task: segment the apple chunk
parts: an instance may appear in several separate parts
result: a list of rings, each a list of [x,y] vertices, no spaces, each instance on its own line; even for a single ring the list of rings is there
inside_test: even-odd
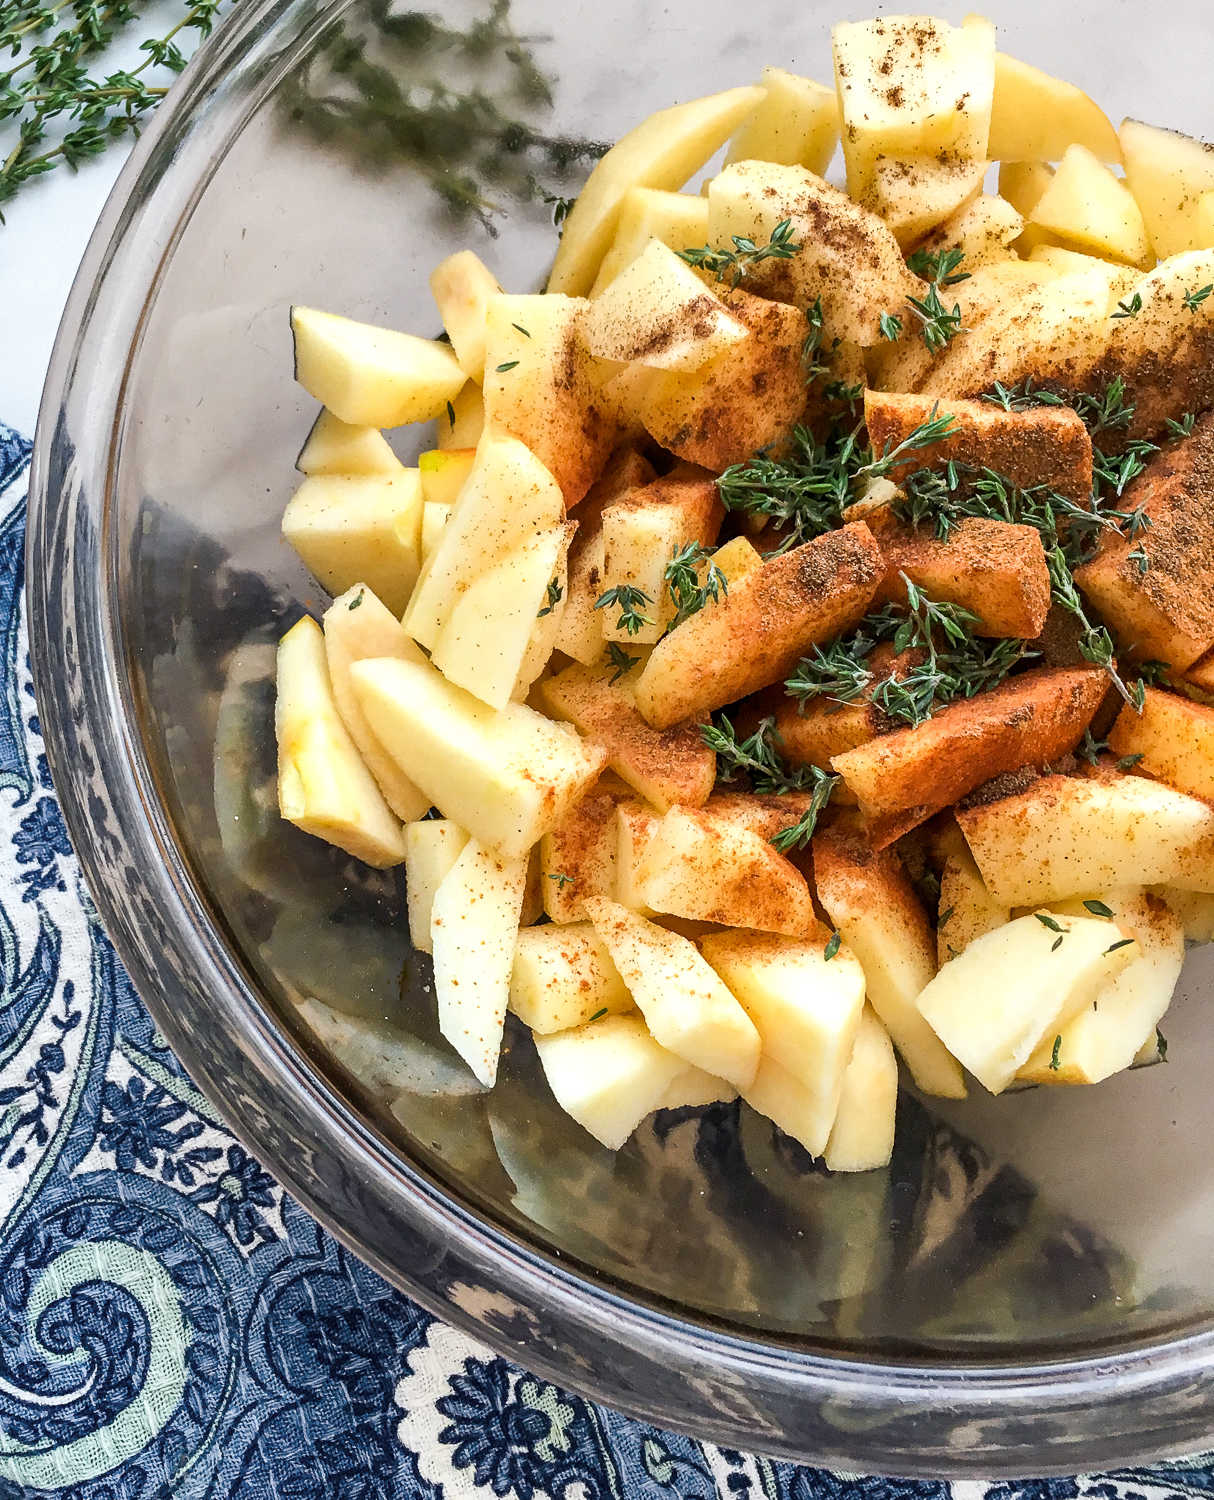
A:
[[[620,794],[600,784],[585,795],[557,826],[544,835],[540,843],[540,869],[544,910],[553,924],[569,924],[581,918],[583,899],[587,896],[615,897],[617,878],[617,825],[616,810],[621,798]]]
[[[957,812],[958,822],[992,896],[1010,907],[1040,904],[1121,885],[1144,883],[1173,885],[1181,889],[1214,891],[1214,810],[1202,801],[1142,777],[1109,775],[1096,778],[1041,777],[1022,792]]]
[[[1039,912],[1021,917],[972,942],[965,952],[945,965],[919,996],[918,1009],[946,1047],[992,1093],[1002,1093],[1047,1034],[1053,1035],[1087,1007],[1099,993],[1140,952],[1135,941],[1124,942],[1116,926],[1094,917],[1072,917],[1061,913]]]
[[[459,393],[467,378],[451,349],[444,344],[298,305],[290,311],[295,351],[295,376],[307,391],[344,422],[384,429],[437,417]]]
[[[617,1151],[647,1116],[663,1106],[672,1087],[688,1070],[684,1060],[655,1041],[638,1015],[610,1015],[577,1028],[535,1036],[536,1048],[551,1090],[561,1108],[606,1148]]]
[[[978,867],[963,840],[958,838],[959,847],[948,851],[940,876],[940,892],[937,923],[937,958],[941,966],[964,951],[977,938],[1003,925],[1011,919],[1011,909],[994,900],[987,888]]]
[[[356,583],[365,583],[397,615],[405,609],[419,572],[423,498],[418,470],[401,468],[395,473],[356,475],[318,475],[306,478],[287,505],[282,521],[282,533],[317,579],[335,596]]]
[[[405,852],[406,900],[410,937],[414,949],[428,953],[432,952],[431,922],[435,895],[468,841],[468,834],[455,823],[440,818],[408,823],[405,828]]]
[[[1214,709],[1154,687],[1146,687],[1141,712],[1129,704],[1123,708],[1109,735],[1109,749],[1117,756],[1137,755],[1139,759],[1137,768],[1181,791],[1214,803]]]
[[[672,808],[652,832],[634,876],[634,890],[641,903],[654,911],[689,919],[797,936],[812,930],[814,923],[812,899],[804,876],[761,835],[737,824],[705,817],[680,808]]]
[[[1113,912],[1107,926],[1136,939],[1140,954],[1101,988],[1090,1004],[1053,1035],[1048,1033],[1017,1074],[1021,1079],[1040,1083],[1093,1084],[1131,1065],[1146,1042],[1154,1039],[1156,1027],[1170,1004],[1184,961],[1184,932],[1180,919],[1160,896],[1138,889],[1130,888],[1101,894],[1096,900],[1067,902],[1058,909],[1072,915]]]
[[[1162,259],[1185,251],[1207,248],[1200,230],[1202,195],[1214,189],[1214,152],[1208,144],[1181,133],[1128,119],[1121,124],[1119,135],[1128,185],[1142,211],[1155,253]]]
[[[1101,161],[1118,165],[1122,155],[1115,129],[1099,106],[1077,87],[1003,53],[996,53],[994,87],[988,154],[995,161],[1018,163],[1059,161],[1071,143],[1081,143]]]
[[[760,1053],[759,1035],[745,1012],[690,940],[660,927],[610,901],[592,897],[583,904],[656,1041],[692,1064],[743,1089],[754,1077]]]
[[[494,276],[474,252],[465,249],[446,258],[431,274],[430,287],[458,362],[468,377],[479,382],[483,379],[486,342],[486,309],[491,298],[501,293],[502,289]]]
[[[406,824],[425,816],[431,802],[405,775],[375,735],[363,714],[349,674],[356,660],[395,657],[405,661],[424,662],[424,656],[408,636],[393,613],[364,585],[358,584],[336,599],[324,616],[323,625],[327,662],[334,699],[340,714],[363,759],[393,811]]]
[[[835,1120],[844,1076],[855,1043],[864,1004],[865,977],[855,957],[842,948],[829,961],[824,957],[829,933],[819,927],[802,940],[746,931],[710,934],[702,940],[701,951],[742,1005],[760,1033],[764,1063],[773,1062],[797,1080],[808,1097],[801,1100],[797,1137],[813,1155],[821,1155]]]
[[[760,78],[766,96],[749,118],[740,126],[729,145],[725,163],[749,160],[801,165],[818,174],[826,172],[839,138],[839,108],[836,90],[774,66],[766,66]]]
[[[489,1087],[495,1083],[527,872],[527,856],[504,857],[469,839],[435,894],[431,919],[435,990],[440,1031],[467,1063],[479,1081]]]
[[[566,220],[547,291],[579,295],[589,289],[619,221],[622,201],[631,188],[678,189],[704,164],[763,99],[765,91],[756,87],[740,87],[658,111],[621,137],[592,170]]]
[[[399,474],[403,467],[381,432],[376,427],[346,424],[325,408],[321,410],[296,461],[296,467],[307,476],[327,474]]]
[[[580,1026],[607,1014],[625,1013],[635,1006],[603,943],[589,921],[559,926],[550,924],[519,931],[511,982],[509,1009],[536,1033],[545,1034]]]
[[[685,261],[658,240],[653,240],[588,307],[582,320],[582,333],[588,350],[598,358],[628,361],[655,369],[694,371],[748,337],[746,328]]]
[[[472,581],[489,570],[507,553],[538,534],[550,532],[564,520],[562,492],[551,474],[524,444],[514,438],[486,435],[435,548],[412,596],[404,620],[405,629],[422,645],[432,650],[459,597]]]
[[[813,840],[814,873],[819,901],[865,972],[868,998],[906,1062],[916,1082],[925,1093],[952,1098],[966,1097],[960,1066],[918,1012],[917,999],[936,973],[935,944],[931,926],[900,859],[891,849],[874,853],[858,835],[841,824],[819,832]]]
[[[879,547],[866,525],[851,524],[767,561],[736,582],[726,595],[683,621],[658,644],[641,672],[636,688],[638,709],[658,729],[700,716],[788,676],[807,647],[839,634],[859,622],[885,570]]]
[[[1029,227],[1037,226],[1058,236],[1065,244],[1135,266],[1146,265],[1150,248],[1142,213],[1126,183],[1111,172],[1087,147],[1076,143],[1068,146],[1054,175],[1030,216]]]
[[[589,296],[593,301],[655,238],[674,251],[697,246],[706,242],[708,207],[706,199],[699,194],[687,194],[656,189],[638,187],[629,189],[621,201],[617,228],[609,250],[603,258]]]
[[[513,702],[496,712],[450,683],[434,667],[391,659],[357,662],[350,671],[356,694],[374,733],[435,806],[482,843],[508,856],[522,855],[565,816],[599,775],[606,760],[600,747],[584,742],[571,727],[553,723],[525,705]]]
[[[404,858],[403,833],[339,715],[330,683],[322,631],[315,621],[305,616],[282,638],[278,648],[275,724],[278,747],[278,800],[282,818],[377,868],[395,865]]]
[[[844,1073],[835,1120],[823,1157],[826,1166],[833,1172],[860,1172],[884,1167],[891,1159],[894,1142],[899,1069],[890,1036],[870,1006],[864,1006],[851,1055]]]
[[[511,435],[524,442],[553,475],[562,489],[566,509],[578,504],[601,471],[618,435],[614,417],[601,397],[591,358],[582,339],[581,323],[589,304],[584,299],[555,295],[502,295],[491,298],[487,306],[484,393],[486,425],[490,432]]]
[[[634,690],[626,677],[614,681],[610,666],[588,667],[575,664],[544,680],[538,690],[543,707],[554,717],[568,721],[605,748],[613,771],[662,812],[675,805],[697,806],[708,800],[716,775],[716,756],[705,744],[697,725],[681,725],[661,730],[653,729],[637,710]]]

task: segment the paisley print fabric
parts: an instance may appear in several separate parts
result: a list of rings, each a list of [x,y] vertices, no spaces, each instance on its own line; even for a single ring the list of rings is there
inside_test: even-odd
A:
[[[491,1500],[1040,1500],[1155,1500],[1214,1490],[1207,1464],[1164,1465],[1138,1474],[993,1485],[895,1481],[796,1468],[661,1432],[591,1404],[517,1368],[418,1309],[332,1241],[221,1126],[144,1011],[99,925],[73,857],[50,781],[31,685],[21,592],[27,440],[0,424],[0,1267],[0,1500]]]

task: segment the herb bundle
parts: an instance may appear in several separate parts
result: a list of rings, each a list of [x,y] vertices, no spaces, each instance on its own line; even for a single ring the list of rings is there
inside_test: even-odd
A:
[[[189,32],[195,41],[209,34],[226,0],[189,0],[178,19],[165,33],[139,42],[142,59],[136,66],[102,73],[96,71],[105,55],[145,8],[141,0],[0,0],[0,55],[8,64],[0,70],[0,205],[12,199],[23,185],[63,164],[74,169],[124,135],[137,134],[144,119],[166,93],[170,79],[186,66]]]

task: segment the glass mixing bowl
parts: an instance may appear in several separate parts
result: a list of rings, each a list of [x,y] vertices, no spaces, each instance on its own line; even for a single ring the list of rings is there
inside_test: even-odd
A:
[[[1214,1410],[1214,1153],[1209,951],[1192,954],[1167,1026],[1171,1061],[1099,1086],[946,1104],[904,1096],[889,1170],[830,1178],[763,1120],[735,1106],[660,1114],[614,1156],[556,1111],[526,1035],[511,1029],[499,1087],[482,1095],[435,1032],[428,960],[409,951],[398,876],[370,873],[277,820],[273,784],[273,643],[295,616],[324,602],[278,533],[313,404],[292,381],[288,305],[299,300],[416,331],[438,331],[426,275],[454,246],[472,245],[513,290],[537,288],[554,247],[551,198],[575,191],[585,137],[611,139],[654,107],[754,78],[765,60],[828,77],[830,6],[767,0],[751,6],[519,1],[510,16],[459,0],[436,23],[392,12],[381,1],[245,0],[177,86],[134,154],[95,232],[65,315],[40,419],[29,527],[29,630],[44,728],[69,827],[110,934],[164,1032],[232,1125],[317,1216],[377,1269],[434,1311],[551,1378],[641,1416],[729,1444],[860,1469],[952,1476],[1086,1470],[1204,1443]],[[1007,48],[1085,85],[1109,107],[1200,132],[1207,122],[1210,25],[1198,0],[1155,9],[1093,0],[1059,6],[995,4]],[[406,458],[428,440],[397,433]]]

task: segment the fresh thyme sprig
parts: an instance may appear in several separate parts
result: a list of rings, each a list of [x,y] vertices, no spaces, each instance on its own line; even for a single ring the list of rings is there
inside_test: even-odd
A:
[[[616,642],[608,642],[605,654],[607,662],[615,669],[610,680],[610,685],[615,685],[638,665],[640,657],[629,654]]]
[[[1185,291],[1183,299],[1183,305],[1189,312],[1195,312],[1200,305],[1214,293],[1214,284],[1207,284],[1202,287]]]
[[[677,550],[666,566],[664,580],[676,611],[668,629],[672,630],[692,615],[700,611],[710,601],[717,602],[728,593],[728,583],[725,575],[713,561],[711,551],[697,542],[689,542]]]
[[[0,205],[12,199],[23,185],[63,164],[75,168],[124,134],[137,134],[143,120],[167,92],[168,76],[181,72],[187,61],[186,33],[195,32],[195,40],[208,35],[227,0],[189,0],[178,20],[163,34],[140,42],[143,60],[133,68],[91,77],[90,70],[142,8],[136,0],[73,0],[42,5],[33,0],[9,0],[0,7],[0,55],[13,59],[0,73],[0,122],[15,121],[15,133],[0,146]]]
[[[1140,293],[1136,292],[1129,298],[1120,300],[1117,304],[1116,310],[1110,315],[1114,320],[1127,319],[1135,319],[1141,313],[1143,306],[1143,300]]]
[[[935,354],[941,351],[962,327],[960,303],[955,303],[950,311],[941,299],[941,291],[969,279],[970,273],[957,270],[964,258],[964,251],[954,248],[936,252],[916,251],[907,260],[907,268],[929,282],[929,289],[923,298],[907,297],[907,304],[921,323],[921,335],[929,352]]]
[[[563,597],[563,587],[558,578],[554,578],[549,581],[546,591],[546,604],[537,612],[537,618],[542,618],[552,613]]]
[[[630,585],[618,585],[604,592],[595,603],[595,610],[618,606],[620,611],[617,627],[634,636],[645,626],[654,622],[641,612],[642,607],[653,602],[647,593]]]
[[[760,245],[747,236],[732,235],[733,250],[708,245],[683,249],[676,252],[687,264],[714,274],[719,282],[729,277],[731,287],[736,288],[755,266],[769,259],[789,259],[801,249],[801,242],[794,239],[794,230],[790,218],[776,223],[766,244]]]
[[[892,605],[866,618],[855,631],[804,657],[784,687],[803,706],[816,697],[827,696],[839,702],[851,702],[867,693],[876,707],[893,721],[915,727],[948,703],[994,688],[1018,665],[1036,655],[1024,641],[1012,639],[987,642],[972,634],[979,617],[958,604],[933,601],[903,573],[908,605],[900,615]],[[876,643],[890,639],[895,653],[914,652],[919,659],[898,676],[888,672],[879,682],[867,659]]]
[[[851,503],[860,480],[884,477],[910,454],[937,443],[952,430],[953,416],[935,411],[900,442],[877,456],[863,440],[863,425],[848,428],[837,423],[823,439],[806,427],[797,426],[792,433],[790,453],[778,460],[761,453],[745,462],[731,466],[718,479],[719,496],[727,509],[763,516],[787,530],[780,551],[840,527],[843,510]]]
[[[717,755],[717,780],[728,782],[741,775],[747,776],[754,792],[762,794],[812,791],[810,804],[796,822],[772,837],[771,842],[781,854],[806,845],[811,839],[818,820],[840,778],[814,766],[790,767],[779,753],[774,717],[764,718],[749,737],[739,738],[737,730],[726,714],[720,712],[713,721],[701,726],[702,741]]]

